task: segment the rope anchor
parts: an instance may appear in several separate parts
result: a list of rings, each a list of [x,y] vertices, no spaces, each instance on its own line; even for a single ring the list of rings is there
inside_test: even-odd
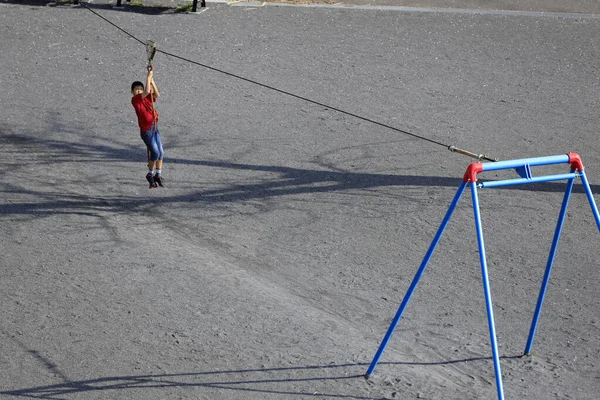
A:
[[[486,154],[478,154],[465,150],[455,147],[457,146],[450,145],[452,146],[448,146],[448,150],[468,156],[476,159],[479,161],[484,161],[495,162],[500,161],[496,158],[492,158],[490,157]]]

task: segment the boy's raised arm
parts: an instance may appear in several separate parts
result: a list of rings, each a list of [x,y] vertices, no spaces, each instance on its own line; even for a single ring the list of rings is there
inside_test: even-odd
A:
[[[157,99],[160,95],[159,91],[158,90],[157,86],[152,76],[151,83],[153,90],[154,98]]]
[[[152,87],[153,77],[153,73],[152,69],[149,68],[144,88],[144,93],[143,91],[142,97],[146,97],[147,96],[151,93]]]

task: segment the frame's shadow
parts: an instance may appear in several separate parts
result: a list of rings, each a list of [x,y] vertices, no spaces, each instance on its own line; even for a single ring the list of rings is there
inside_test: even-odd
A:
[[[154,204],[194,203],[215,205],[289,195],[338,192],[352,190],[369,190],[382,187],[403,186],[428,187],[451,187],[458,188],[463,177],[423,176],[386,174],[307,169],[270,165],[255,165],[223,161],[193,160],[178,158],[169,158],[169,163],[275,174],[278,178],[253,178],[252,182],[247,183],[243,181],[223,187],[185,194],[157,197],[150,200]],[[135,197],[113,196],[95,196],[73,193],[51,193],[24,188],[17,184],[7,182],[3,189],[5,193],[27,194],[40,198],[38,202],[15,202],[3,205],[0,209],[0,215],[42,215],[65,214],[96,215],[103,210],[118,213],[138,211],[147,205],[149,200]],[[131,161],[139,158],[141,152],[132,146],[117,147],[105,144],[75,143],[45,139],[11,132],[5,133],[0,124],[0,142],[16,144],[17,148],[22,147],[35,146],[43,149],[44,153],[37,158],[36,162],[51,165],[59,161],[72,163],[98,161]],[[522,190],[546,192],[565,192],[565,183],[546,183],[504,187],[499,190]],[[582,185],[576,184],[573,188],[573,193],[585,193]],[[590,185],[593,193],[600,192],[600,185]]]
[[[288,391],[284,389],[269,389],[264,385],[275,384],[346,380],[353,379],[369,379],[365,374],[356,374],[356,368],[366,369],[368,363],[347,363],[330,365],[313,365],[309,366],[236,370],[167,374],[140,375],[107,377],[78,381],[68,381],[58,384],[33,387],[15,390],[1,391],[0,395],[53,400],[61,399],[65,396],[86,392],[112,390],[143,389],[152,389],[172,387],[183,388],[202,388],[285,395],[298,397],[331,398],[366,400],[374,398],[358,395],[335,393],[316,393],[312,390],[308,391]],[[478,357],[474,358],[434,362],[383,362],[378,365],[434,366],[483,361],[491,361],[491,357]],[[289,372],[294,373],[296,377],[278,377],[247,379],[236,379],[235,375],[248,374],[280,374]],[[316,374],[310,374],[311,371],[323,371],[325,370],[340,371],[328,376],[320,376]],[[223,378],[207,382],[192,382],[203,377],[214,377],[223,375]],[[504,359],[514,359],[524,357],[520,355],[500,357]],[[233,374],[231,378],[226,377]]]

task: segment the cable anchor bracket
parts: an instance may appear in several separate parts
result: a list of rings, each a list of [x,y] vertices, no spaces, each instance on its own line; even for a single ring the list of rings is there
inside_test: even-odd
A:
[[[465,150],[455,147],[457,146],[450,145],[452,146],[448,146],[448,150],[461,154],[477,159],[478,161],[482,161],[497,162],[500,160],[496,158],[492,158],[486,154],[478,154]]]

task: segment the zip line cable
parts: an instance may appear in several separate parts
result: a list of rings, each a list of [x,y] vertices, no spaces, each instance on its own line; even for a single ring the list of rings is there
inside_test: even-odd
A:
[[[146,43],[142,41],[124,29],[120,27],[100,14],[90,8],[82,2],[79,2],[79,6],[80,5],[91,12],[111,25],[127,35],[137,41],[143,45]]]
[[[455,152],[480,160],[494,162],[498,160],[483,154],[478,154],[465,150],[419,135],[410,132],[363,116],[304,97],[269,85],[222,70],[160,49],[156,48],[156,51],[177,59],[206,68],[213,71],[242,80],[261,87],[317,105],[361,120],[366,122],[380,126],[394,131],[444,147],[453,152]],[[80,5],[128,36],[145,46],[146,43],[90,8],[80,1]]]
[[[394,130],[398,132],[418,138],[441,146],[448,147],[448,146],[441,142],[414,134],[386,124],[358,115],[351,112],[345,111],[335,107],[283,90],[240,76],[188,59],[168,52],[157,49],[157,51],[166,55],[213,70],[229,76],[234,77],[271,90],[299,99],[325,108],[360,119],[364,121]]]

